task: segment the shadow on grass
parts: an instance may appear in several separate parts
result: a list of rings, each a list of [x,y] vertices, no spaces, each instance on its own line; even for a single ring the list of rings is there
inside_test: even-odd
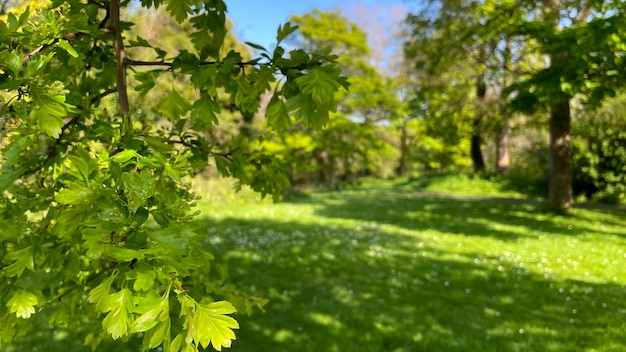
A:
[[[294,198],[311,205],[316,219],[282,220],[278,217],[263,219],[226,218],[220,220],[201,218],[197,220],[207,232],[206,247],[229,265],[230,283],[257,296],[269,298],[266,313],[237,317],[241,325],[231,351],[504,351],[622,351],[626,343],[624,316],[626,309],[626,292],[621,284],[568,280],[530,270],[505,258],[473,248],[455,251],[453,246],[434,241],[434,233],[444,232],[473,241],[484,240],[516,247],[516,241],[554,233],[583,238],[587,232],[599,232],[603,223],[611,225],[615,235],[626,236],[626,229],[614,213],[565,217],[547,214],[530,204],[495,203],[406,195],[349,191]],[[44,328],[14,351],[89,351],[81,346],[80,331],[63,331],[65,335],[46,340],[52,332]],[[139,351],[138,342],[134,340],[114,347],[116,351]],[[619,248],[626,249],[626,244],[620,241]]]
[[[450,187],[460,187],[465,191],[469,191],[472,186],[485,187],[493,191],[504,192],[510,192],[525,196],[526,198],[535,199],[545,198],[548,193],[548,178],[540,173],[519,172],[520,171],[506,175],[497,175],[489,173],[428,173],[407,180],[399,185],[404,188],[416,191],[422,191],[427,190],[432,186],[444,184]]]
[[[626,214],[623,210],[606,210],[595,219],[574,210],[571,215],[549,213],[538,203],[519,200],[489,199],[479,199],[438,196],[420,196],[409,192],[402,194],[397,192],[389,193],[377,191],[362,191],[360,192],[341,192],[325,194],[324,204],[316,213],[322,217],[360,220],[392,225],[416,231],[435,230],[469,236],[485,236],[514,241],[522,237],[534,237],[543,233],[551,234],[556,233],[575,236],[601,232],[606,232],[607,225],[611,226],[612,234],[626,238],[626,229],[618,219]]]
[[[329,221],[328,225],[262,220],[225,219],[221,221],[203,220],[210,236],[207,246],[229,263],[233,284],[270,299],[265,314],[238,318],[242,326],[232,351],[582,351],[586,350],[619,351],[626,343],[622,320],[626,305],[624,289],[621,285],[554,279],[483,253],[458,253],[442,249],[422,238],[389,228],[428,229],[430,223],[446,224],[448,231],[508,240],[525,234],[504,230],[494,230],[487,222],[471,221],[500,219],[501,224],[551,230],[551,221],[532,220],[534,208],[523,205],[492,205],[488,215],[474,214],[475,204],[450,200],[376,196],[375,201],[339,193],[336,198],[327,197],[317,212],[320,216],[362,220],[362,226],[352,227]],[[583,233],[588,228],[571,229],[572,234]]]

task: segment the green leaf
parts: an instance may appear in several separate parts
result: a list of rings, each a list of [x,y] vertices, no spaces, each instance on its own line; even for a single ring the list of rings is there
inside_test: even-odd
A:
[[[131,327],[131,333],[140,332],[144,332],[149,330],[153,328],[159,323],[169,320],[169,297],[165,296],[154,304],[150,306],[148,310],[137,318],[133,323]]]
[[[22,275],[23,271],[27,268],[32,271],[34,271],[34,262],[33,257],[32,246],[29,246],[22,249],[10,251],[6,254],[5,259],[6,262],[13,262],[5,268],[5,277],[18,277]]]
[[[144,251],[136,250],[132,249],[110,245],[104,248],[104,254],[108,257],[117,262],[130,262],[135,259],[144,257]]]
[[[27,77],[32,77],[36,75],[41,73],[42,71],[49,63],[56,54],[53,52],[43,58],[40,54],[35,56],[29,60],[27,68]]]
[[[281,43],[287,36],[294,32],[298,29],[298,26],[293,26],[289,21],[282,26],[279,26],[277,34],[277,45]]]
[[[179,352],[183,348],[184,344],[185,337],[183,333],[184,332],[181,332],[173,339],[169,347],[171,352]]]
[[[17,18],[14,14],[10,12],[7,16],[7,20],[9,25],[9,30],[12,32],[16,32],[19,26],[19,24]]]
[[[4,21],[0,21],[0,37],[5,37],[9,30],[5,22]]]
[[[134,219],[137,223],[137,226],[140,226],[146,222],[149,216],[149,212],[147,208],[145,207],[142,207],[138,208],[134,215]]]
[[[168,316],[168,319],[164,321],[158,323],[156,327],[150,330],[145,333],[143,342],[147,349],[157,348],[161,344],[169,346],[170,336],[171,321]]]
[[[233,329],[238,329],[239,325],[236,320],[225,314],[231,314],[237,311],[230,302],[222,301],[218,301],[205,306],[201,305],[197,306],[193,319],[195,329],[194,340],[203,347],[206,348],[211,344],[217,351],[221,351],[222,347],[231,347],[232,341],[236,338]]]
[[[269,52],[263,46],[250,42],[246,42],[244,43],[253,48],[264,52]]]
[[[176,121],[183,117],[190,109],[191,105],[188,101],[178,94],[176,90],[171,90],[169,94],[158,103],[156,107],[163,115],[173,121]]]
[[[168,226],[169,225],[169,221],[167,217],[159,213],[152,211],[154,212],[150,212],[152,215],[154,220],[163,228]]]
[[[97,310],[102,311],[102,303],[105,297],[109,296],[109,291],[112,283],[116,275],[110,275],[107,279],[103,280],[100,284],[90,291],[88,298],[89,302],[95,305]]]
[[[190,224],[174,224],[162,229],[150,232],[149,235],[154,241],[170,249],[170,255],[180,259],[183,255],[188,253],[189,249],[189,240],[195,235],[188,225]]]
[[[167,9],[170,13],[176,20],[179,23],[181,23],[187,19],[188,15],[192,13],[192,3],[195,3],[195,1],[184,0],[186,1],[178,0],[180,1],[167,1]]]
[[[153,6],[156,8],[157,8],[165,1],[163,0],[140,0],[143,7],[149,8]]]
[[[221,175],[225,177],[231,176],[230,167],[231,163],[228,159],[223,156],[219,155],[215,155],[214,158],[216,167]]]
[[[20,177],[26,172],[26,169],[22,167],[14,169],[7,169],[3,167],[2,171],[0,173],[0,193],[8,188]]]
[[[18,21],[19,25],[20,26],[21,26],[27,21],[30,16],[30,6],[27,6],[25,10],[21,13]]]
[[[197,125],[196,128],[209,128],[213,125],[218,125],[219,121],[217,115],[220,111],[220,106],[217,100],[204,92],[199,99],[195,101],[192,107],[191,117]]]
[[[340,86],[339,80],[339,73],[335,68],[329,67],[313,67],[309,73],[297,78],[295,81],[301,89],[303,93],[311,95],[315,103],[318,104],[329,107],[334,103],[334,94]]]
[[[13,294],[13,295],[6,305],[9,309],[10,313],[15,313],[18,318],[29,319],[36,311],[35,306],[39,303],[37,297],[33,294],[29,292],[23,290],[19,290]]]
[[[84,148],[79,147],[73,150],[71,154],[68,156],[68,160],[70,160],[73,167],[74,167],[78,170],[86,185],[89,185],[90,175],[98,169],[98,164]]]
[[[307,126],[316,129],[320,129],[328,122],[329,116],[329,111],[318,106],[310,95],[299,94],[289,99],[288,99],[286,104],[289,110],[295,110],[294,115],[295,119],[303,122]]]
[[[64,124],[63,117],[65,117],[67,113],[62,105],[53,103],[45,103],[32,110],[30,116],[34,120],[41,131],[53,138],[58,139],[62,131]]]
[[[0,54],[0,65],[8,67],[11,71],[14,76],[18,76],[22,68],[23,62],[23,57],[19,53],[11,51],[2,51]]]
[[[111,160],[118,163],[123,163],[127,162],[133,158],[139,158],[142,156],[137,153],[137,151],[130,149],[126,149],[110,157],[110,161]]]
[[[165,154],[170,152],[175,148],[170,144],[166,143],[163,138],[155,137],[151,136],[147,136],[143,138],[148,145],[154,150],[159,153],[161,153]]]
[[[70,55],[75,58],[76,58],[79,56],[75,49],[74,49],[68,41],[64,39],[60,39],[58,42],[61,47]]]
[[[288,112],[287,106],[281,98],[274,96],[270,101],[266,109],[265,115],[268,120],[269,126],[276,130],[280,132],[288,129],[291,125],[291,119]]]
[[[22,234],[20,230],[21,230],[17,222],[6,220],[0,220],[0,243],[9,240],[13,241],[18,238],[18,236]]]
[[[173,180],[178,181],[180,180],[180,172],[177,170],[173,168],[168,164],[166,163],[164,166],[164,173],[168,176],[172,178]]]
[[[88,203],[94,200],[93,196],[94,192],[86,187],[81,186],[77,184],[73,184],[70,188],[64,188],[59,191],[56,196],[55,199],[58,203],[66,205],[78,205]]]
[[[33,114],[33,115],[38,122],[38,125],[42,131],[43,131],[49,136],[53,138],[58,139],[62,132],[62,128],[64,124],[63,120],[60,118],[50,114],[46,114],[42,109],[37,109],[39,110],[34,110],[39,113]]]
[[[135,74],[135,79],[142,83],[138,85],[133,89],[139,92],[143,95],[147,94],[156,84],[156,80],[162,71],[156,70],[141,72]]]
[[[155,179],[152,177],[151,172],[148,168],[143,168],[140,173],[134,172],[127,172],[122,175],[122,179],[124,186],[124,191],[129,200],[129,207],[134,211],[145,204],[148,199],[154,195],[155,189]]]
[[[130,40],[129,42],[129,46],[132,47],[152,47],[149,42],[145,39],[141,37],[137,36],[134,40]]]
[[[132,299],[132,292],[127,289],[123,289],[118,292],[104,297],[102,301],[102,312],[109,312],[102,322],[103,327],[111,336],[114,340],[127,335],[130,331],[130,327],[132,323],[132,316],[130,312],[133,308]]]
[[[156,279],[156,274],[151,270],[137,270],[137,276],[133,285],[133,289],[136,291],[147,291],[151,289],[154,283],[155,277]]]

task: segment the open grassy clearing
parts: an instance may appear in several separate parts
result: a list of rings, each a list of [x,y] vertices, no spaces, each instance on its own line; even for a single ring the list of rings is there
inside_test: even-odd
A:
[[[218,204],[204,204],[202,221],[207,233],[207,244],[220,258],[228,262],[232,283],[257,295],[270,298],[265,313],[248,317],[240,316],[241,328],[233,351],[602,351],[621,351],[626,345],[626,213],[618,211],[596,211],[577,209],[569,216],[546,214],[537,206],[396,194],[371,188],[367,189],[307,194],[294,201],[274,205],[254,203],[247,196],[225,195]]]
[[[366,182],[356,189],[328,192],[291,193],[289,200],[279,204],[259,200],[251,191],[233,192],[229,183],[210,181],[197,186],[197,191],[206,197],[200,204],[202,215],[196,220],[206,235],[206,246],[214,252],[219,262],[227,262],[230,275],[228,284],[269,300],[265,313],[236,317],[242,323],[231,351],[623,351],[626,341],[626,211],[574,209],[569,216],[544,213],[539,205],[495,202],[416,195],[416,191],[435,192],[410,182]],[[70,331],[47,325],[43,312],[34,317],[40,322],[33,334],[11,346],[2,346],[7,351],[91,351],[82,345],[83,338],[80,329]],[[484,181],[468,179],[456,185],[460,193],[478,195]],[[137,338],[118,345],[105,344],[99,350],[139,351]],[[495,197],[506,196],[495,184],[487,196]]]

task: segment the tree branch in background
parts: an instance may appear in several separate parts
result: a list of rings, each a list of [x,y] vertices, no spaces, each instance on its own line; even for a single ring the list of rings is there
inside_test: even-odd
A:
[[[129,104],[127,92],[126,67],[124,59],[124,45],[122,37],[122,32],[120,22],[120,0],[110,0],[110,11],[109,13],[111,21],[111,26],[114,36],[114,44],[117,66],[117,87],[119,107],[121,115],[126,115],[129,110]]]

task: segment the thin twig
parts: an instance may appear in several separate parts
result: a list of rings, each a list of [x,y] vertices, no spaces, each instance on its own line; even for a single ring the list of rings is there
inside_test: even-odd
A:
[[[117,88],[115,87],[111,87],[99,94],[91,98],[90,103],[92,104],[105,97],[106,96],[116,92],[117,90]]]
[[[64,36],[60,38],[56,38],[51,42],[47,44],[43,44],[33,50],[25,56],[23,60],[23,64],[26,64],[31,58],[39,53],[44,50],[56,44],[62,39],[67,41],[71,41],[83,35],[85,33],[71,33]]]

